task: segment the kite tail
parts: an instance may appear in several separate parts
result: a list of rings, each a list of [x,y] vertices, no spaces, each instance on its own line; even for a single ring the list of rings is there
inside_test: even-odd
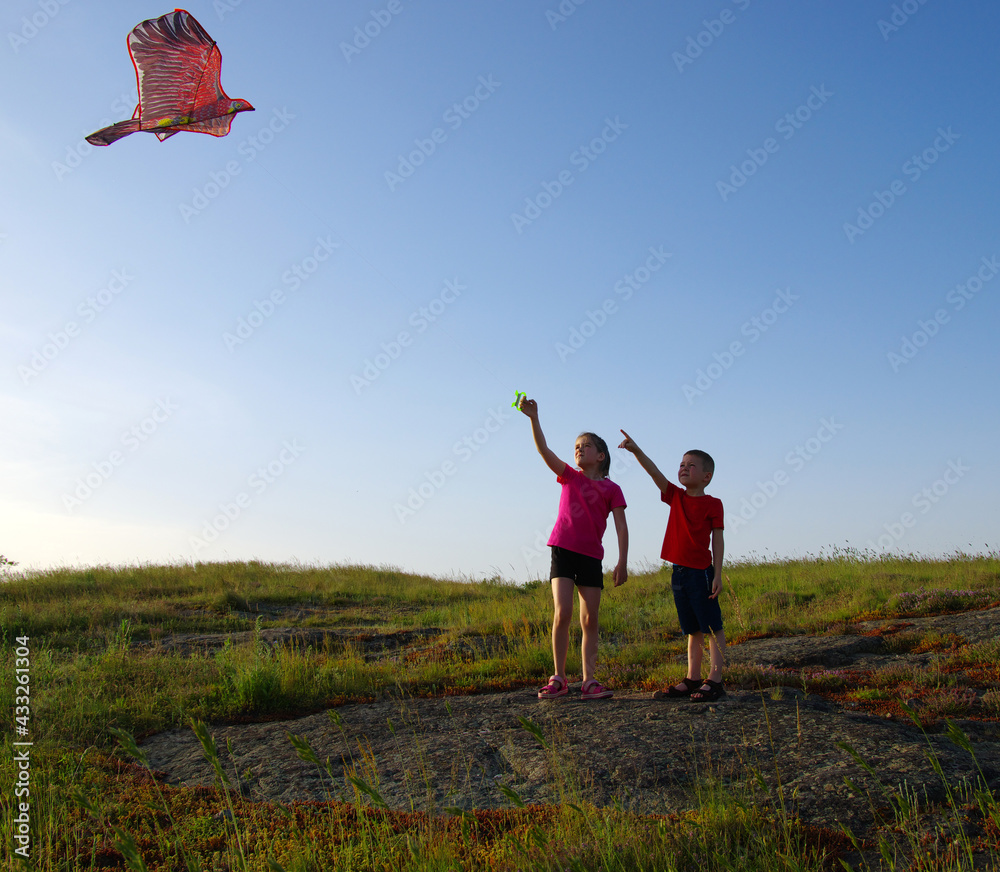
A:
[[[87,142],[95,146],[106,146],[130,134],[140,130],[140,122],[137,118],[119,122],[95,132],[86,137]]]

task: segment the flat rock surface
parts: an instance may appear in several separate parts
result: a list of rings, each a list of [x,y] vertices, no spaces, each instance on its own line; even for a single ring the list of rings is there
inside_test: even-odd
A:
[[[732,690],[718,702],[654,701],[649,695],[619,691],[611,700],[580,700],[577,685],[561,700],[538,701],[533,690],[435,699],[392,699],[353,705],[286,721],[211,727],[226,769],[248,798],[284,802],[355,797],[349,774],[374,787],[390,807],[409,810],[478,809],[510,806],[499,784],[516,792],[526,804],[586,800],[602,806],[614,804],[643,813],[670,813],[699,805],[698,791],[713,783],[745,783],[776,807],[782,805],[808,823],[837,828],[843,823],[860,837],[869,833],[889,806],[888,796],[902,785],[933,802],[945,799],[945,786],[928,757],[935,755],[951,788],[978,779],[980,767],[990,789],[1000,790],[1000,724],[988,721],[958,722],[973,744],[976,759],[938,732],[924,733],[908,720],[877,718],[792,689]],[[789,668],[812,666],[871,668],[873,663],[920,662],[920,656],[889,654],[879,636],[847,635],[754,640],[729,648],[730,661]],[[158,733],[142,743],[152,765],[170,784],[213,784],[213,774],[192,731]],[[915,628],[955,634],[970,642],[996,639],[1000,608],[905,622]],[[301,759],[288,734],[305,739],[324,766]],[[873,776],[842,745],[848,744],[875,770]],[[536,725],[547,747],[521,721]]]

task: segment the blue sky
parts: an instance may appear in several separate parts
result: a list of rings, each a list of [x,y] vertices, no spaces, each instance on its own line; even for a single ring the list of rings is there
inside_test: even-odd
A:
[[[990,2],[607,2],[360,3],[191,2],[188,7],[223,50],[222,86],[257,109],[236,117],[229,137],[133,135],[104,149],[86,146],[84,135],[131,114],[137,95],[125,39],[133,26],[170,8],[113,0],[9,0],[0,16],[0,69],[8,86],[0,110],[0,470],[0,552],[28,567],[233,559],[380,564],[451,577],[545,578],[559,487],[533,448],[528,420],[510,407],[517,389],[537,399],[548,444],[568,459],[577,433],[592,429],[616,447],[621,427],[672,477],[685,449],[706,449],[718,462],[710,492],[725,502],[727,554],[797,556],[836,546],[934,554],[995,549],[997,315],[1000,310],[996,55],[1000,8]],[[654,485],[629,455],[615,448],[613,475],[627,496],[631,566],[656,565],[667,516]],[[618,559],[613,532],[607,533],[605,567]]]

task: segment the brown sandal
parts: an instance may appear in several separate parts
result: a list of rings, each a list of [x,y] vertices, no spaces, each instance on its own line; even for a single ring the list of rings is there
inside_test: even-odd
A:
[[[707,679],[702,683],[708,686],[708,690],[697,689],[690,694],[690,701],[695,702],[710,702],[715,701],[726,695],[726,693],[722,683]]]
[[[665,689],[655,691],[652,698],[656,700],[667,699],[673,699],[689,697],[692,693],[700,689],[705,682],[686,677],[681,681],[685,686],[686,690],[680,690],[675,686],[672,685]]]

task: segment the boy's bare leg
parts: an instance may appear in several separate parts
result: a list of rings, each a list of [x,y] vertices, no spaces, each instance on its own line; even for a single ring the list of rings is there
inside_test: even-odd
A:
[[[583,679],[584,683],[594,678],[596,669],[596,660],[599,638],[599,629],[598,614],[602,590],[596,587],[578,586],[580,605],[580,620],[582,632],[582,642],[581,649],[583,669]]]
[[[709,638],[710,668],[708,679],[715,682],[721,682],[724,663],[725,649],[725,637],[723,629],[711,634]]]
[[[566,664],[569,630],[572,615],[574,582],[571,578],[557,577],[551,580],[554,605],[554,613],[552,631],[552,646],[555,674],[565,679],[566,675]]]
[[[704,634],[699,631],[688,635],[688,668],[686,677],[696,680],[701,679],[701,670],[703,658]],[[682,682],[676,686],[678,690],[685,691],[689,688]]]

